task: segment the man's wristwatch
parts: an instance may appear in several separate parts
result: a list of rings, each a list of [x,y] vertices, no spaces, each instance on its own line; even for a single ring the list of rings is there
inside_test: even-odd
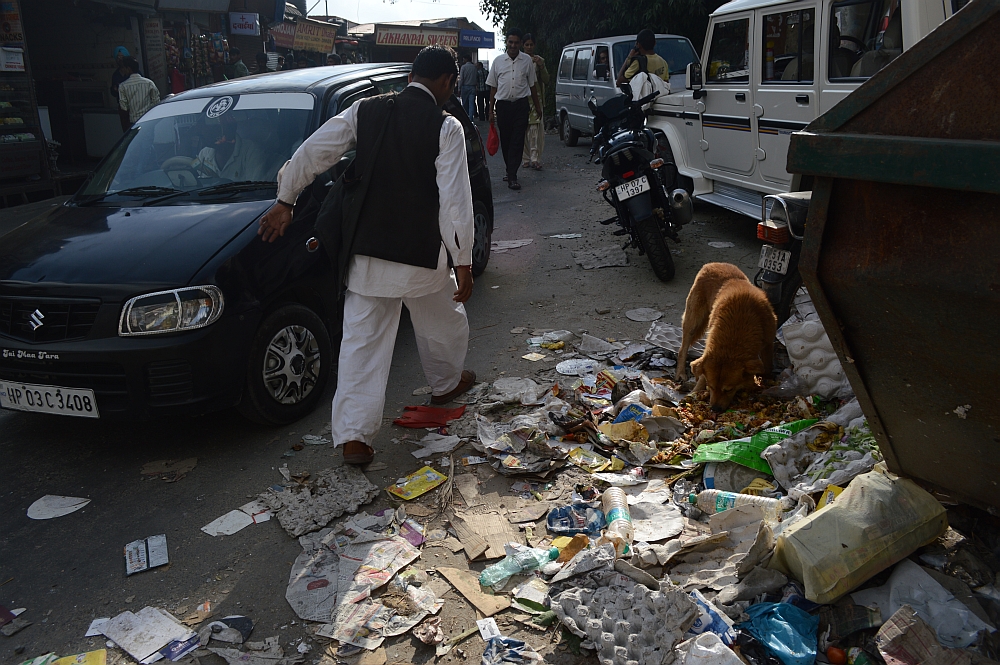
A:
[[[279,199],[276,199],[276,203],[286,207],[290,209],[294,209],[294,205],[283,201]]]

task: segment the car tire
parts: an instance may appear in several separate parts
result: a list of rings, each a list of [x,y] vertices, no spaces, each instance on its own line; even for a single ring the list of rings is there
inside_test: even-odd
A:
[[[577,130],[571,127],[569,120],[568,115],[563,115],[560,127],[560,134],[564,144],[568,147],[576,147],[581,133]]]
[[[668,282],[674,277],[675,269],[671,254],[661,231],[654,218],[649,218],[634,222],[635,228],[647,257],[657,277],[664,282]]]
[[[474,241],[472,255],[472,273],[474,277],[479,277],[485,270],[490,259],[492,236],[492,222],[487,205],[482,201],[476,200],[474,204]]]
[[[298,304],[288,304],[278,308],[264,318],[252,341],[243,396],[237,408],[242,415],[255,422],[267,425],[286,425],[302,418],[314,410],[322,396],[336,361],[328,331],[322,320],[311,309]]]

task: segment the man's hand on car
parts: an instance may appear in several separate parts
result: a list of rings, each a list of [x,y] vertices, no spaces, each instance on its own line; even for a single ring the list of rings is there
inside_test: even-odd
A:
[[[471,297],[473,285],[472,266],[456,266],[454,270],[458,284],[458,289],[454,294],[453,300],[460,303],[464,303]]]
[[[278,237],[283,236],[286,229],[292,222],[292,207],[280,201],[276,201],[261,218],[259,224],[258,235],[261,235],[263,240],[267,242],[274,242]]]

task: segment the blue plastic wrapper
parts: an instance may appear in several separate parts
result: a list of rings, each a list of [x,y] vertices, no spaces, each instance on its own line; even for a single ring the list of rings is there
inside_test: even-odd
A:
[[[693,637],[706,632],[712,632],[719,636],[725,645],[730,646],[736,641],[736,633],[729,617],[721,612],[696,589],[689,594],[698,606],[700,614],[684,637]]]
[[[522,663],[537,662],[541,660],[540,656],[522,641],[501,636],[492,638],[487,642],[482,659],[482,665],[501,665],[505,663]]]
[[[630,404],[621,410],[617,417],[612,422],[616,424],[632,420],[639,421],[650,414],[652,410],[639,404]]]
[[[602,511],[594,508],[585,503],[576,503],[555,508],[550,511],[547,518],[547,527],[550,532],[561,535],[568,535],[585,534],[593,536],[598,535],[605,525],[605,517]]]
[[[785,665],[812,665],[815,661],[817,653],[817,632],[820,618],[811,616],[799,608],[788,603],[769,603],[765,602],[750,606],[745,612],[750,616],[750,620],[737,625],[740,630],[745,630],[766,647],[768,651]]]

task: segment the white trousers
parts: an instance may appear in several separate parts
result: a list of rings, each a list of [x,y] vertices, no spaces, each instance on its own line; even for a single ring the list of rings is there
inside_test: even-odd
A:
[[[336,447],[353,440],[371,444],[381,425],[385,401],[386,389],[402,306],[407,306],[415,333],[419,356],[426,379],[434,394],[445,394],[456,388],[460,382],[469,341],[469,327],[464,305],[452,299],[457,286],[453,276],[446,288],[424,296],[395,298],[365,296],[348,291],[345,299],[343,335],[339,359],[338,384],[332,407],[332,435]]]

